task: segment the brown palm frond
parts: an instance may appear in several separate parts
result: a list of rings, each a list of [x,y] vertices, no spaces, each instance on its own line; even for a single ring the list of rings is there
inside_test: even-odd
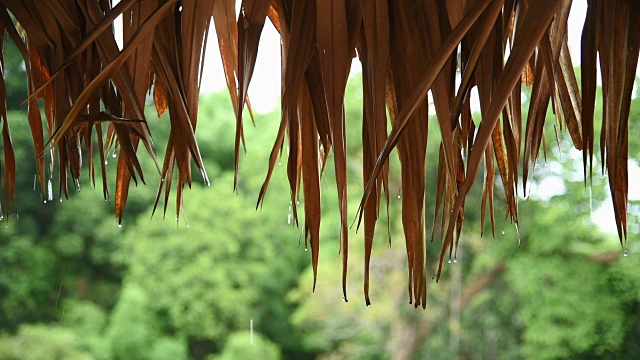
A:
[[[287,166],[294,217],[297,223],[296,201],[301,187],[304,194],[305,240],[311,243],[313,270],[317,274],[320,218],[320,178],[329,153],[333,149],[341,228],[340,233],[345,301],[348,252],[346,121],[343,108],[345,89],[352,60],[356,55],[363,66],[363,104],[362,151],[365,194],[358,210],[358,225],[364,221],[365,253],[365,300],[369,304],[369,259],[382,199],[389,203],[389,154],[396,148],[401,160],[402,220],[407,245],[409,298],[415,306],[426,306],[425,174],[430,111],[441,135],[432,239],[439,219],[443,239],[437,273],[439,279],[445,257],[455,255],[464,218],[465,199],[483,164],[482,224],[488,207],[492,233],[495,233],[494,195],[495,171],[499,173],[506,198],[506,218],[518,224],[518,183],[522,149],[522,181],[524,191],[545,140],[544,127],[549,106],[556,113],[556,130],[566,128],[577,150],[583,150],[585,184],[592,171],[597,73],[600,68],[604,103],[600,144],[603,170],[608,173],[620,241],[626,248],[628,173],[628,117],[640,45],[640,2],[632,0],[590,0],[582,34],[581,85],[577,80],[567,42],[567,23],[572,0],[418,0],[244,0],[236,20],[235,1],[123,0],[113,6],[108,0],[12,1],[0,0],[0,25],[24,57],[28,80],[28,116],[36,154],[37,178],[44,193],[57,161],[61,196],[68,194],[68,173],[76,183],[80,176],[82,150],[88,152],[90,178],[95,181],[93,135],[96,134],[105,198],[108,194],[104,161],[107,147],[119,148],[115,202],[117,219],[122,219],[131,180],[144,179],[136,152],[140,142],[154,158],[154,148],[142,108],[151,86],[158,116],[168,110],[171,128],[163,164],[158,169],[161,179],[154,210],[163,196],[165,213],[172,184],[176,179],[176,216],[181,212],[183,187],[192,183],[191,160],[209,183],[195,136],[204,50],[213,19],[236,118],[235,156],[236,184],[243,133],[243,110],[248,103],[247,91],[254,72],[261,32],[268,18],[282,38],[282,116],[258,204],[263,200],[280,149],[288,140],[289,156]],[[4,183],[7,208],[15,201],[15,162],[4,100],[0,109],[4,155]],[[523,129],[521,85],[531,86],[531,100]],[[124,47],[119,50],[112,22],[122,15]],[[471,89],[478,91],[481,117],[471,114]],[[36,100],[43,99],[47,138]],[[51,158],[51,168],[45,169],[45,154]],[[0,80],[0,98],[7,95]],[[100,124],[109,123],[106,135]],[[426,100],[431,92],[434,106]]]

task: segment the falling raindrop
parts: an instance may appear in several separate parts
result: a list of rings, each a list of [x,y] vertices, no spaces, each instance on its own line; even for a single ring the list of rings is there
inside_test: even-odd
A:
[[[49,178],[47,186],[48,192],[48,199],[46,200],[52,201],[52,182]]]
[[[290,214],[288,214],[288,218],[287,222],[290,226],[291,223],[291,221],[292,215]]]

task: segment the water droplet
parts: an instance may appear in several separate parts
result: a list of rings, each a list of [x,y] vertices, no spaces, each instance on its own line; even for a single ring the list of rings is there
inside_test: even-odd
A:
[[[503,229],[502,234],[503,235],[505,235],[505,231]]]
[[[161,178],[161,182],[165,182],[165,178]]]
[[[105,160],[104,163],[104,165],[108,165],[108,160]]]
[[[450,265],[452,263],[451,259],[449,259],[448,262]]]
[[[299,205],[300,204],[299,200],[296,200],[296,204]]]
[[[59,200],[60,204],[62,202],[62,198],[60,196]]]
[[[0,214],[0,220],[1,222],[4,218],[3,214],[1,212]]]
[[[400,199],[401,199],[401,195],[397,195],[397,198]]]
[[[623,253],[624,257],[628,257],[628,250],[625,249]]]
[[[278,165],[282,165],[281,160],[280,162],[279,160]]]
[[[47,204],[47,200],[43,200],[43,203],[46,204]]]
[[[47,186],[48,192],[48,199],[46,200],[52,201],[53,197],[52,199],[52,182],[49,178]]]
[[[178,215],[175,216],[175,221],[178,221],[179,219]]]
[[[342,300],[345,302],[348,302],[348,298],[347,300],[346,296],[343,296]]]
[[[117,156],[116,152],[114,151],[112,155],[112,158],[116,158]]]
[[[367,307],[371,307],[371,304],[370,303],[365,306]]]
[[[290,214],[288,214],[288,218],[287,222],[290,226],[291,223],[291,221],[292,215]]]
[[[206,182],[207,187],[210,187],[211,185],[210,181],[208,179]]]
[[[457,259],[454,258],[453,262],[456,263],[457,263]]]
[[[522,246],[521,245],[521,240],[519,231],[519,227],[517,222],[515,222],[515,227],[518,240],[518,247]]]
[[[306,246],[304,250],[305,250],[306,253],[308,250],[308,248]]]
[[[190,225],[185,226],[187,227],[188,230],[190,227]]]
[[[122,224],[119,223],[118,226],[120,228],[122,228]]]

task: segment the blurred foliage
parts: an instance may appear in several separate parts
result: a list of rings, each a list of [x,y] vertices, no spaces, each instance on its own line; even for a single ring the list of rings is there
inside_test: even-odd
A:
[[[282,359],[278,345],[270,341],[259,333],[246,331],[241,331],[230,334],[225,344],[222,354],[218,356],[211,356],[207,359],[216,360],[254,359],[271,360],[277,360]]]
[[[34,191],[35,162],[24,109],[15,108],[24,96],[19,60],[6,50],[7,89],[11,94],[9,120],[20,170],[18,177],[19,208],[3,219],[0,238],[0,359],[294,359],[529,358],[630,358],[640,352],[640,298],[639,247],[631,241],[629,257],[623,257],[616,235],[600,232],[591,215],[607,204],[606,179],[594,174],[591,190],[584,190],[580,155],[570,149],[567,133],[561,131],[559,146],[547,138],[547,158],[536,167],[529,199],[520,198],[520,248],[514,226],[503,223],[504,195],[499,183],[496,189],[497,233],[492,238],[487,218],[484,237],[480,237],[480,188],[474,188],[466,203],[466,223],[456,261],[446,265],[441,281],[429,283],[428,310],[417,311],[407,304],[405,247],[400,233],[399,179],[391,175],[390,212],[382,211],[372,256],[371,282],[372,307],[365,307],[362,297],[363,239],[354,225],[350,231],[349,303],[341,303],[338,220],[335,180],[329,172],[323,179],[323,212],[318,286],[312,294],[312,274],[300,227],[294,227],[285,166],[277,166],[263,208],[254,209],[279,119],[278,113],[257,114],[255,127],[246,123],[247,150],[240,163],[240,180],[237,193],[233,193],[233,114],[227,93],[202,96],[197,136],[212,183],[210,188],[196,181],[185,195],[185,219],[173,219],[175,203],[161,204],[151,218],[158,178],[149,156],[141,156],[148,184],[132,189],[122,228],[114,222],[112,200],[103,202],[100,183],[95,190],[86,177],[81,190],[60,201],[54,169],[51,196]],[[354,218],[361,194],[361,92],[358,75],[348,85],[345,113],[352,127],[348,128],[349,174],[349,217]],[[154,109],[147,109],[152,133],[160,145],[167,138],[167,118],[156,119]],[[427,249],[428,269],[433,275],[440,244],[438,230]],[[435,125],[429,135],[428,160],[437,157],[439,134]],[[631,199],[630,239],[637,235],[638,199]],[[633,100],[629,131],[640,126],[640,99]],[[433,224],[435,195],[427,192],[426,223]],[[630,156],[640,161],[640,140],[630,136]],[[436,162],[427,160],[428,189],[435,183]],[[301,227],[303,220],[303,197],[298,206]],[[391,168],[399,168],[397,158],[392,158]],[[552,116],[547,134],[554,134]],[[114,163],[112,148],[107,160]],[[115,187],[110,173],[109,190]],[[252,320],[256,331],[248,332]],[[157,149],[160,159],[165,149]]]

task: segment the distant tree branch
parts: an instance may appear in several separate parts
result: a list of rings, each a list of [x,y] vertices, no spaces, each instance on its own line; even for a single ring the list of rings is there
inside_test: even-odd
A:
[[[434,324],[441,322],[448,312],[441,310],[439,315],[432,320],[420,321],[415,325],[415,332],[407,331],[408,336],[406,336],[408,342],[399,352],[393,355],[393,358],[397,360],[407,360],[412,359],[424,341],[431,332]],[[499,276],[504,270],[504,263],[500,262],[488,271],[482,274],[467,284],[462,292],[458,305],[452,305],[462,308],[473,300],[476,296],[487,288],[495,278]],[[410,323],[406,325],[412,326]]]
[[[589,254],[587,255],[587,259],[593,262],[594,262],[605,265],[610,265],[618,260],[620,256],[620,251],[609,251],[611,252],[599,253]]]

